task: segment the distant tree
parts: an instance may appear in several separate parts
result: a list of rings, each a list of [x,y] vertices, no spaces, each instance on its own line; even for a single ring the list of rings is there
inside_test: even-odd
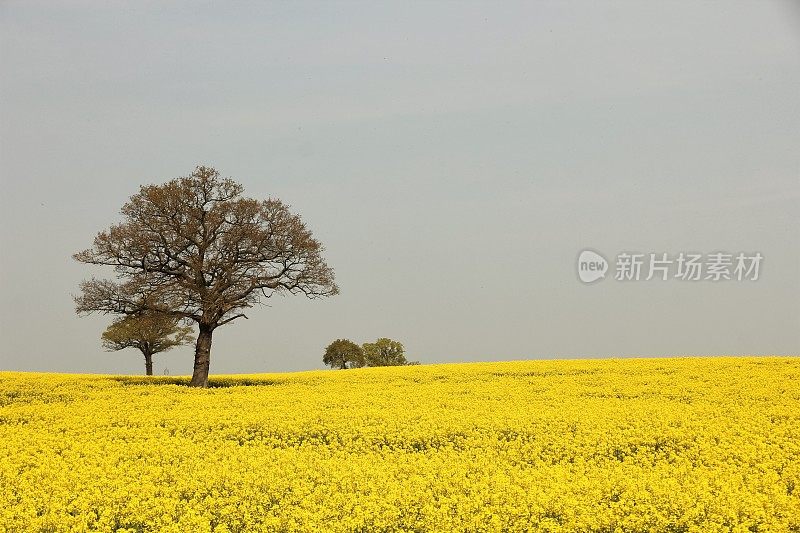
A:
[[[179,325],[179,319],[172,316],[158,313],[149,312],[139,315],[124,316],[114,320],[102,334],[102,345],[109,351],[117,351],[127,348],[136,348],[144,355],[146,375],[153,375],[152,356],[169,350],[174,347],[192,343],[192,327]]]
[[[221,177],[214,168],[200,166],[189,176],[172,180],[164,184],[143,186],[122,208],[123,221],[96,235],[92,248],[73,255],[78,262],[114,267],[118,281],[92,279],[81,283],[81,295],[75,298],[77,313],[101,312],[123,315],[137,315],[150,310],[197,322],[198,330],[191,386],[207,387],[212,338],[215,329],[245,316],[242,311],[278,293],[303,294],[311,299],[338,294],[333,272],[322,258],[323,245],[314,238],[301,219],[278,199],[259,200],[242,197],[243,187],[231,179]]]
[[[337,339],[330,344],[326,349],[323,358],[323,363],[332,367],[342,369],[351,368],[361,367],[365,365],[364,354],[362,348],[358,345],[351,341],[346,339]]]
[[[365,362],[367,366],[399,366],[408,364],[404,354],[404,349],[402,343],[386,338],[379,338],[373,343],[364,343],[362,346]]]

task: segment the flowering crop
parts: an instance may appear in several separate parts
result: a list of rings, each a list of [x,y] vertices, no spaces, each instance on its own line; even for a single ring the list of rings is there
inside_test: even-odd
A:
[[[0,372],[0,532],[51,531],[157,531],[182,532],[307,531],[458,531],[637,532],[800,531],[800,358],[695,358],[513,362],[401,367],[215,377],[207,390],[184,387],[188,379]]]

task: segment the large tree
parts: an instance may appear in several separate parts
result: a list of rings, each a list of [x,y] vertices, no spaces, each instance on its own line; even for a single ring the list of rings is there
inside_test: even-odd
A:
[[[111,266],[116,270],[117,281],[94,279],[82,282],[80,295],[75,298],[77,313],[98,312],[131,315],[152,311],[194,321],[199,325],[191,386],[207,387],[213,331],[245,315],[242,311],[278,293],[303,294],[311,299],[338,294],[333,271],[322,258],[323,246],[312,235],[300,218],[278,199],[257,200],[242,197],[243,186],[228,178],[222,178],[214,168],[200,166],[189,176],[171,180],[165,184],[143,186],[122,208],[123,221],[96,235],[92,247],[74,255],[74,259],[87,264]]]
[[[373,343],[364,343],[362,347],[366,364],[368,366],[399,366],[409,364],[405,357],[403,343],[386,338],[379,338]]]
[[[180,319],[173,316],[158,313],[148,312],[138,315],[122,316],[113,321],[103,333],[101,337],[103,347],[110,351],[117,351],[127,348],[136,348],[143,354],[145,361],[145,369],[148,376],[153,374],[152,356],[169,350],[174,347],[191,343],[192,339],[192,327],[179,325]]]
[[[342,369],[351,368],[360,367],[365,365],[364,354],[362,348],[355,343],[347,339],[337,339],[327,347],[323,356],[323,363],[332,367]]]

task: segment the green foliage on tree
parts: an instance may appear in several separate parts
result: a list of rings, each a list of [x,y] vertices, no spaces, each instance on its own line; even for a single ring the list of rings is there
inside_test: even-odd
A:
[[[402,343],[386,338],[380,338],[372,343],[364,343],[362,347],[366,364],[368,366],[374,367],[379,366],[398,366],[407,365],[408,361],[406,360]]]
[[[344,369],[349,368],[391,366],[420,365],[419,361],[410,361],[406,359],[402,343],[386,338],[380,338],[372,343],[365,343],[360,346],[347,339],[338,339],[334,341],[327,347],[323,356],[323,363],[333,368]]]
[[[103,347],[110,351],[116,351],[131,347],[136,348],[145,356],[146,375],[152,375],[152,355],[167,351],[174,347],[192,343],[192,328],[188,326],[181,326],[179,318],[159,313],[147,312],[137,315],[123,316],[113,321],[103,333],[101,337]]]
[[[362,348],[350,340],[344,339],[337,339],[330,344],[326,349],[323,358],[323,363],[332,367],[341,369],[361,367],[365,365],[364,354]]]

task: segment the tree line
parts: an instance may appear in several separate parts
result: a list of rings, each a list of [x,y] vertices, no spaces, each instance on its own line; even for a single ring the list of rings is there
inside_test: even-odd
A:
[[[360,346],[348,339],[337,339],[328,345],[323,356],[323,363],[333,368],[342,369],[363,367],[417,365],[417,361],[407,361],[402,343],[386,338],[380,338],[372,343],[364,343]]]

